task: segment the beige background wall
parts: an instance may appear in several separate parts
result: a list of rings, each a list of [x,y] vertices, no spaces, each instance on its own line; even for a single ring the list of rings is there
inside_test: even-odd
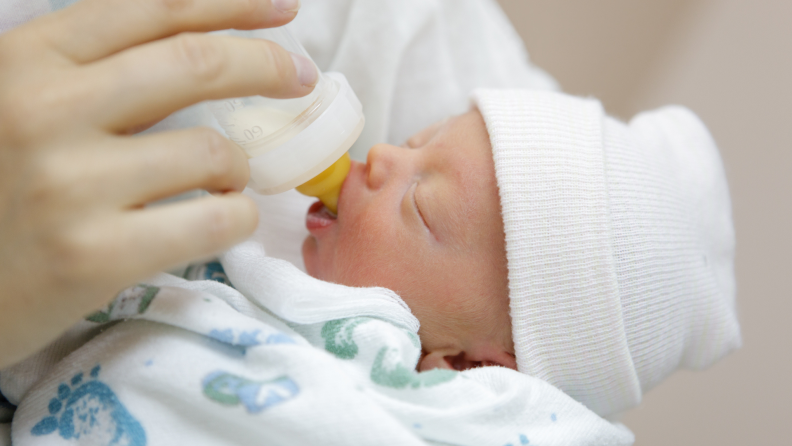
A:
[[[701,116],[720,145],[731,187],[738,244],[737,262],[738,300],[744,340],[744,348],[702,373],[680,372],[646,396],[642,405],[622,419],[636,433],[638,446],[669,445],[792,445],[789,429],[792,422],[792,218],[792,0],[499,0],[525,41],[532,59],[557,78],[566,92],[600,97],[611,114],[627,119],[638,111],[669,103],[685,104]]]

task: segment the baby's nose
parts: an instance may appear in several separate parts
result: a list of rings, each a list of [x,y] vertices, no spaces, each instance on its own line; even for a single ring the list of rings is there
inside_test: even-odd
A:
[[[396,150],[400,150],[398,147],[385,144],[377,144],[370,149],[367,156],[366,177],[366,183],[368,187],[375,190],[379,189],[386,183],[389,176],[391,176],[395,167],[397,158]]]

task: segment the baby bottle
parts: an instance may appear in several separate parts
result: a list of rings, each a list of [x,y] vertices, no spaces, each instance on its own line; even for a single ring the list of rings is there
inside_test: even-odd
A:
[[[289,99],[275,99],[257,96],[211,101],[208,106],[229,138],[243,148],[250,160],[250,187],[256,192],[267,195],[276,194],[295,188],[302,193],[319,198],[331,212],[337,212],[337,201],[341,185],[349,170],[350,162],[347,152],[362,132],[364,121],[361,104],[342,74],[333,72],[321,73],[313,92],[305,97]],[[288,51],[310,58],[306,51],[286,27],[256,30],[255,36],[275,42]],[[252,38],[253,31],[226,30],[223,34]]]

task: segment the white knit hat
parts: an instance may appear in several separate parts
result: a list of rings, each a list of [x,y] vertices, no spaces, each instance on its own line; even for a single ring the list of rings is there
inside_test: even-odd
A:
[[[603,416],[615,414],[639,404],[642,394],[680,367],[695,369],[705,368],[742,343],[735,308],[735,289],[733,269],[734,238],[728,189],[718,150],[699,118],[683,107],[668,107],[636,116],[628,125],[606,116],[599,102],[551,92],[520,90],[476,90],[472,98],[485,119],[491,140],[506,236],[512,327],[519,371],[546,380]]]

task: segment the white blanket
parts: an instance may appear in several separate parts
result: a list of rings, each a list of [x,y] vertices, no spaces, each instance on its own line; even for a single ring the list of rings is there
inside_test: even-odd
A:
[[[81,329],[85,335],[102,331],[59,362],[38,357],[2,372],[2,383],[8,399],[21,398],[12,426],[13,445],[237,445],[244,444],[403,445],[431,443],[469,445],[630,445],[634,439],[627,429],[607,422],[547,383],[505,368],[489,367],[462,372],[439,370],[420,373],[414,371],[421,351],[417,333],[418,323],[398,296],[382,288],[353,288],[321,282],[306,275],[287,262],[265,256],[260,244],[248,241],[226,254],[229,279],[244,284],[242,292],[212,281],[188,282],[167,274],[125,291],[107,308],[91,315]],[[15,378],[48,361],[54,364],[31,389],[13,388]]]

